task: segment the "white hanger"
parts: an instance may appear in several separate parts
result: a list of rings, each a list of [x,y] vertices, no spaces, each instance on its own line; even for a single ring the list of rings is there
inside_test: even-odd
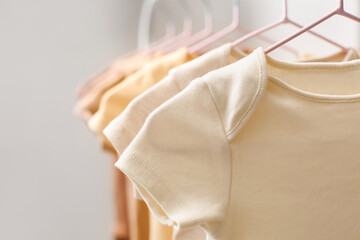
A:
[[[154,8],[158,0],[144,0],[141,9],[139,22],[138,29],[138,50],[150,50],[150,45],[151,21]],[[176,32],[176,28],[174,20],[166,7],[161,3],[160,7],[162,11],[161,12],[166,19],[166,33],[164,37],[160,40],[158,44],[161,42],[168,40],[174,37]]]
[[[176,0],[179,4],[183,11],[183,28],[182,32],[159,44],[155,47],[151,49],[151,52],[159,51],[163,51],[167,52],[169,51],[169,47],[179,42],[181,42],[191,37],[192,33],[193,25],[193,21],[192,17],[190,13],[190,7],[187,2],[187,0]]]
[[[203,11],[204,17],[204,28],[190,37],[189,38],[180,40],[169,49],[167,50],[174,50],[184,46],[188,47],[198,42],[203,40],[214,32],[213,17],[214,19],[211,5],[210,0],[202,0]]]

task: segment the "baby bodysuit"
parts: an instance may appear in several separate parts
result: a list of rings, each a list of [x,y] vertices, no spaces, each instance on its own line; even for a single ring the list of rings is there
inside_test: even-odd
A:
[[[150,208],[161,222],[181,229],[201,225],[210,240],[255,239],[357,239],[360,228],[358,224],[360,218],[359,199],[360,167],[359,156],[360,130],[357,125],[360,119],[360,60],[343,63],[288,63],[275,60],[265,55],[262,49],[257,49],[246,58],[192,81],[188,87],[152,112],[138,134],[121,156],[116,164],[133,182]]]

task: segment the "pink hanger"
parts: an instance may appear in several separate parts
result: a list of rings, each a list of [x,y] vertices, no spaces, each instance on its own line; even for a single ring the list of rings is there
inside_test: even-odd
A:
[[[360,23],[360,18],[355,16],[348,12],[344,10],[344,1],[340,0],[339,5],[336,9],[331,12],[313,23],[300,29],[299,31],[280,41],[271,46],[264,51],[266,54],[269,53],[274,50],[286,43],[292,40],[302,34],[308,31],[314,27],[325,21],[331,17],[335,15],[339,15]]]
[[[196,44],[189,48],[189,52],[192,53],[196,53],[209,46],[219,40],[225,37],[231,33],[238,30],[248,33],[250,32],[250,31],[242,27],[239,22],[240,16],[240,9],[239,0],[233,0],[232,15],[232,22],[228,26],[209,37]],[[283,48],[296,55],[297,55],[297,51],[289,47],[285,47]],[[264,41],[271,42],[275,42],[265,37],[261,36],[259,38],[263,39]]]
[[[288,18],[288,7],[287,0],[283,0],[283,9],[282,18],[278,21],[274,23],[254,31],[244,36],[237,40],[232,43],[232,47],[235,47],[239,45],[249,39],[262,33],[278,26],[282,24],[291,24],[299,28],[300,28],[304,27],[300,25],[293,21]],[[313,31],[309,31],[311,34],[321,39],[344,50],[348,50],[345,47],[333,41],[314,32]],[[275,45],[276,44],[272,45],[275,46]]]

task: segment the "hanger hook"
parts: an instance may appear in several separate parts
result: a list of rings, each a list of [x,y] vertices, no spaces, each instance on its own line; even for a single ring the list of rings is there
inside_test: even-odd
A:
[[[187,0],[178,0],[179,3],[183,10],[184,16],[184,20],[183,24],[184,24],[183,28],[186,32],[187,34],[191,34],[192,30],[192,24],[193,26],[192,20],[192,16],[189,4],[188,4]]]
[[[145,0],[142,5],[139,22],[138,31],[138,48],[141,49],[147,49],[149,48],[149,44],[150,38],[149,39],[150,31],[150,25],[152,14],[153,9],[155,4],[157,0]]]
[[[232,21],[233,25],[237,26],[239,24],[240,18],[240,0],[233,0],[233,4],[232,11],[233,9]]]
[[[161,11],[160,13],[166,20],[166,28],[165,26],[166,32],[166,37],[170,36],[174,36],[176,32],[176,29],[174,19],[172,19],[172,16],[168,7],[164,4],[159,4],[159,7]]]
[[[205,22],[205,26],[209,26],[207,27],[211,28],[213,27],[213,15],[210,1],[208,0],[202,0],[203,8],[204,8]]]
[[[340,0],[339,7],[339,9],[344,10],[344,0]]]
[[[283,6],[282,11],[283,11],[282,14],[283,21],[287,21],[288,19],[288,2],[287,0],[283,0],[282,3]]]

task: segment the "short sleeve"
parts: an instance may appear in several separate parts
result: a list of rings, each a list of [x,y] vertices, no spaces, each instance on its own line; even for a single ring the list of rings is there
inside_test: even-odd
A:
[[[152,112],[162,104],[175,95],[180,92],[175,84],[171,75],[169,75],[158,83],[153,86],[140,95],[135,98],[118,117],[111,121],[109,125],[104,129],[103,133],[113,145],[119,155],[121,155],[141,129],[150,113]]]
[[[183,91],[163,104],[150,114],[140,131],[118,160],[116,166],[130,178],[148,205],[150,209],[163,224],[167,224],[179,229],[207,223],[221,222],[225,217],[229,196],[231,172],[231,162],[229,146],[224,129],[215,104],[206,82],[200,78],[195,80]]]

